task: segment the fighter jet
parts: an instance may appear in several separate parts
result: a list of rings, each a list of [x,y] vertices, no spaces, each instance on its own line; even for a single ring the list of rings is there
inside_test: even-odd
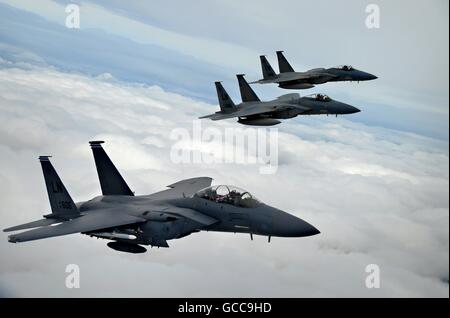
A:
[[[268,101],[261,101],[250,86],[246,81],[243,74],[237,74],[242,102],[236,106],[225,90],[220,82],[215,82],[219,102],[220,110],[213,114],[200,117],[198,118],[209,118],[214,121],[238,117],[238,123],[246,125],[261,126],[271,126],[281,123],[280,119],[287,119],[295,117],[299,115],[308,115],[331,114],[335,115],[356,113],[360,111],[358,108],[336,101],[325,95],[321,94],[317,94],[301,97],[298,93],[287,94],[280,96],[274,100]]]
[[[377,79],[377,76],[356,69],[349,65],[338,66],[326,69],[324,68],[317,68],[309,70],[305,72],[296,72],[284,56],[282,51],[277,51],[278,64],[280,73],[277,75],[264,55],[260,56],[263,78],[257,81],[252,82],[249,84],[257,83],[261,84],[272,83],[276,83],[280,88],[289,89],[308,89],[313,87],[317,84],[322,84],[327,82],[348,81],[364,81]]]
[[[272,236],[283,237],[304,237],[321,233],[313,226],[299,218],[263,203],[247,191],[228,185],[219,185],[211,186],[212,179],[208,177],[193,178],[179,181],[168,186],[168,189],[148,195],[135,196],[102,147],[103,141],[91,141],[90,145],[92,149],[100,183],[102,194],[87,201],[75,203],[50,162],[50,156],[39,156],[52,212],[39,220],[5,229],[5,232],[35,228],[34,229],[8,236],[9,242],[17,243],[77,233],[85,234],[94,237],[110,240],[107,246],[115,250],[132,253],[142,253],[146,251],[145,245],[160,247],[169,247],[168,240],[181,238],[200,231],[210,231],[248,233],[253,240],[253,234],[267,236],[269,241]]]

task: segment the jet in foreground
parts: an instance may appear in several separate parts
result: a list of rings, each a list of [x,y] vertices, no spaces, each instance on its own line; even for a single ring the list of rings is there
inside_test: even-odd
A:
[[[377,76],[356,69],[348,65],[339,66],[326,69],[324,68],[318,68],[309,70],[305,72],[296,72],[284,56],[282,51],[277,51],[278,64],[280,73],[277,75],[267,60],[265,56],[260,56],[263,78],[263,79],[250,83],[260,83],[258,84],[274,83],[278,84],[280,88],[289,89],[308,89],[313,87],[317,84],[322,84],[327,82],[348,81],[364,81],[377,79]]]
[[[36,228],[31,230],[8,236],[9,242],[17,243],[76,233],[80,233],[113,241],[107,244],[110,248],[120,251],[134,253],[141,253],[146,251],[145,245],[160,247],[169,247],[167,241],[184,237],[198,231],[211,231],[249,233],[253,240],[253,234],[268,236],[270,241],[270,236],[289,237],[301,237],[314,235],[320,233],[317,229],[301,219],[263,203],[246,191],[232,186],[224,185],[211,186],[212,179],[208,177],[193,178],[180,181],[168,186],[168,189],[149,195],[135,196],[126,183],[102,147],[103,141],[90,141],[103,194],[88,201],[75,203],[57,174],[50,161],[48,156],[41,156],[40,159],[51,207],[52,213],[45,215],[43,219],[5,229],[5,232]]]
[[[287,119],[295,117],[299,115],[310,115],[331,114],[336,115],[356,113],[360,111],[358,108],[336,101],[325,95],[321,94],[317,94],[301,97],[296,93],[282,95],[276,99],[271,101],[261,101],[246,81],[243,74],[237,75],[241,94],[242,102],[236,106],[223,87],[220,82],[215,82],[220,108],[221,110],[213,114],[200,117],[201,118],[209,118],[212,120],[220,120],[238,117],[238,122],[245,125],[264,126],[271,126],[281,123],[280,119]]]

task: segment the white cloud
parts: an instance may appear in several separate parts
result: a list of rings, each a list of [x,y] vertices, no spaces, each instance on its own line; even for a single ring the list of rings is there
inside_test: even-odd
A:
[[[449,237],[449,160],[447,143],[417,135],[352,123],[344,118],[306,117],[286,121],[279,126],[280,164],[276,175],[259,175],[257,167],[233,164],[195,165],[175,165],[170,162],[170,130],[181,127],[191,130],[193,118],[214,111],[217,107],[154,87],[126,84],[110,78],[96,78],[44,68],[21,69],[10,66],[0,70],[0,170],[1,228],[36,219],[47,213],[49,208],[37,156],[44,154],[54,155],[53,163],[75,200],[81,201],[99,194],[99,187],[93,161],[87,141],[94,139],[105,139],[105,148],[136,194],[150,193],[183,178],[208,175],[214,178],[216,183],[229,183],[245,188],[267,203],[297,215],[321,229],[321,235],[302,239],[273,238],[269,245],[261,236],[252,241],[245,235],[204,232],[170,242],[170,249],[153,249],[145,255],[125,255],[107,248],[104,241],[76,235],[20,244],[8,244],[4,233],[0,242],[0,284],[3,294],[23,296],[301,296],[407,296],[448,297]],[[64,285],[65,264],[76,263],[81,266],[81,290],[67,290]],[[381,266],[381,290],[365,289],[365,265],[375,263]],[[218,123],[205,120],[202,124],[222,129],[238,125],[233,120]]]
[[[18,13],[5,6],[3,40],[13,47],[0,46],[0,51],[9,57],[56,65],[65,69],[75,69],[87,72],[108,72],[123,80],[145,81],[157,84],[185,95],[198,96],[207,100],[213,91],[212,80],[224,80],[233,97],[237,92],[234,73],[246,73],[251,80],[261,76],[258,54],[267,54],[272,64],[276,65],[275,50],[283,49],[295,69],[300,71],[315,67],[329,67],[344,63],[348,63],[379,76],[378,80],[365,83],[329,83],[315,88],[315,92],[324,92],[337,99],[359,107],[365,111],[354,117],[356,121],[410,131],[448,140],[448,3],[411,3],[405,1],[387,2],[379,1],[383,21],[380,29],[370,30],[365,27],[365,2],[351,0],[345,7],[334,1],[288,1],[278,2],[198,1],[191,3],[184,1],[165,2],[155,0],[150,3],[139,1],[78,1],[81,6],[81,31],[63,28],[66,13],[64,9],[67,1],[49,1],[0,0],[4,3],[18,9]],[[271,98],[280,91],[272,85],[254,88],[261,98]],[[307,31],[311,25],[315,25],[314,32]]]

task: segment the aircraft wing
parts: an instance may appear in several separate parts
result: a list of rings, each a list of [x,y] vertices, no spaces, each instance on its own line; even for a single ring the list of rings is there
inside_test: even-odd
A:
[[[190,208],[182,208],[170,205],[168,206],[155,207],[150,209],[152,212],[168,214],[172,216],[186,218],[201,224],[203,226],[208,226],[214,224],[218,222],[218,220],[207,215]]]
[[[282,101],[290,101],[295,99],[299,99],[300,98],[300,94],[296,93],[289,93],[291,94],[287,94],[277,97],[277,100]]]
[[[300,73],[286,74],[282,77],[278,79],[278,82],[292,81],[297,80],[304,80],[313,79],[319,77],[326,76],[335,77],[334,75],[322,72],[303,72],[305,73]]]
[[[249,84],[261,84],[272,83],[276,83],[277,79],[276,78],[274,79],[262,79],[255,81],[249,82]]]
[[[3,231],[6,232],[17,231],[32,228],[51,225],[57,223],[61,223],[62,221],[63,220],[56,219],[52,219],[48,218],[50,219],[42,219],[35,221],[27,223],[12,227],[4,229]]]
[[[46,226],[12,235],[8,237],[9,242],[22,242],[35,240],[83,232],[87,232],[129,224],[134,224],[147,221],[143,218],[137,217],[121,213],[116,209],[108,209],[91,212],[69,221],[66,221],[58,225],[52,226]]]
[[[181,198],[185,196],[190,196],[194,194],[198,191],[205,188],[210,186],[213,178],[207,177],[199,177],[197,178],[186,179],[167,186],[171,189],[164,190],[150,195],[149,198],[157,200],[169,199],[176,198]]]
[[[315,71],[313,72],[307,72],[283,73],[278,76],[278,77],[271,79],[262,79],[257,81],[251,82],[249,83],[252,84],[257,84],[276,83],[280,83],[293,81],[304,80],[310,80],[321,77],[328,77],[332,78],[337,76],[336,75],[324,72]]]
[[[247,117],[253,115],[257,115],[276,111],[280,111],[286,109],[293,108],[293,105],[289,104],[285,104],[269,105],[265,106],[256,104],[251,106],[244,107],[238,110],[231,113],[213,114],[213,116],[209,117],[213,120],[220,120],[238,117]]]

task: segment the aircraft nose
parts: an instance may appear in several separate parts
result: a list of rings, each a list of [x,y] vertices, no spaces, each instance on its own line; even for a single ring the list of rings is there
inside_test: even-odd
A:
[[[374,75],[369,73],[363,72],[362,77],[365,80],[374,80],[378,78],[378,77]]]
[[[282,236],[291,237],[302,237],[315,235],[320,233],[320,231],[312,225],[305,221],[299,218],[292,216],[288,218],[290,219],[283,220],[285,221],[283,225],[283,232],[284,232]]]
[[[312,236],[318,234],[320,234],[320,231],[312,225],[306,222],[307,221],[300,220],[301,222],[297,224],[298,228],[296,237],[297,236],[301,237],[302,236]]]
[[[342,104],[340,108],[340,113],[338,110],[338,113],[345,114],[352,114],[360,112],[360,109],[357,108],[353,106],[345,104]]]
[[[353,106],[348,105],[348,114],[351,114],[360,112],[360,109],[357,108]]]

